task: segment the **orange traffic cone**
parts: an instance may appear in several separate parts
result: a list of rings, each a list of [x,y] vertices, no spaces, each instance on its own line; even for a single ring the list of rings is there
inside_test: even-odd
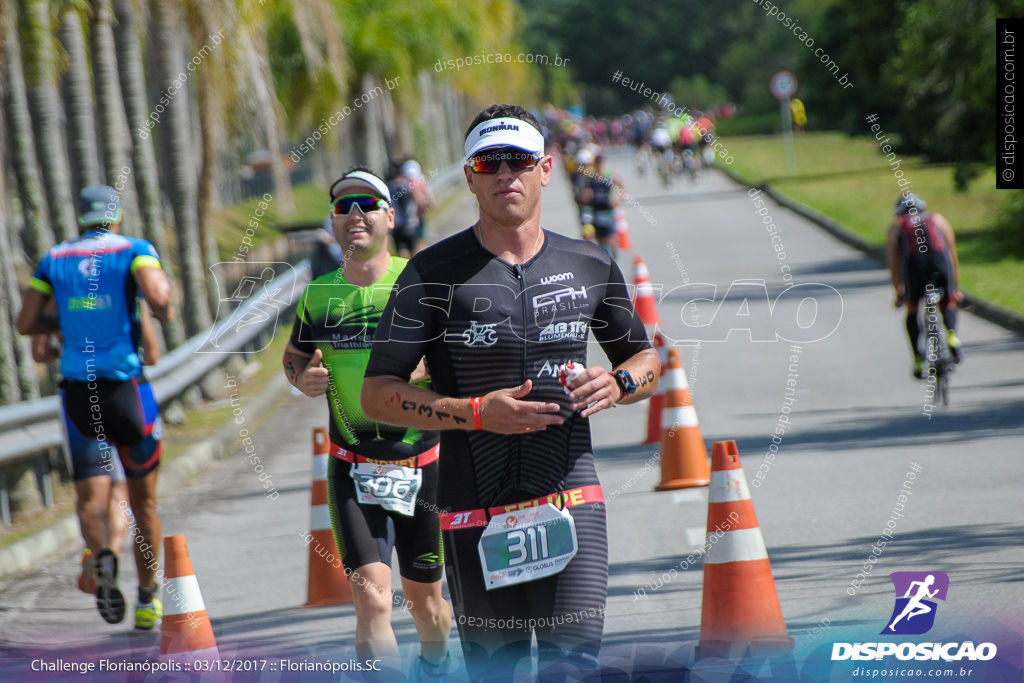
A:
[[[708,551],[705,558],[700,639],[696,651],[696,657],[715,656],[726,658],[748,654],[785,652],[793,648],[793,639],[788,636],[766,549],[740,462],[735,441],[713,443],[712,469],[707,526]]]
[[[334,539],[328,507],[327,478],[329,451],[328,429],[322,427],[313,429],[313,479],[312,483],[310,537],[306,540],[309,547],[309,560],[307,601],[302,607],[314,607],[349,603],[353,602],[351,588]]]
[[[661,379],[655,393],[649,398],[648,407],[647,434],[643,443],[648,444],[659,443],[662,437],[661,418],[664,404],[665,378],[667,360],[666,349],[667,345],[662,334],[656,331],[654,335],[652,344],[659,354],[661,365]]]
[[[201,660],[218,661],[219,653],[214,634],[191,562],[184,535],[164,536],[164,580],[162,590],[162,600],[164,611],[161,622],[160,641],[160,660],[192,661]]]
[[[624,250],[629,250],[633,249],[633,245],[629,231],[628,221],[627,221],[624,208],[622,206],[614,207],[614,226],[619,249]]]
[[[706,448],[702,436],[678,349],[670,348],[667,353],[668,360],[663,379],[665,395],[661,420],[663,432],[661,443],[661,482],[655,490],[668,490],[704,486],[709,483],[710,477]]]
[[[660,321],[648,270],[642,256],[636,254],[634,261],[634,280],[635,290],[633,303],[636,310],[645,326],[656,326]]]

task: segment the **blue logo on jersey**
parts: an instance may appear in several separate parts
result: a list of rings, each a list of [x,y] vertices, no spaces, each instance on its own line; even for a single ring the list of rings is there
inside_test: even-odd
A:
[[[894,608],[885,628],[879,633],[887,635],[922,635],[933,627],[937,606],[935,599],[945,601],[949,584],[949,576],[942,572],[932,571],[930,572],[895,572],[889,575],[893,582],[896,596]]]

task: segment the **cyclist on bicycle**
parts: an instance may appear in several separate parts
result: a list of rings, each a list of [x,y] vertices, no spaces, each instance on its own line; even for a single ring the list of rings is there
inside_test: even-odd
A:
[[[914,193],[906,191],[899,198],[894,208],[895,218],[889,229],[887,239],[887,253],[892,285],[896,292],[896,306],[907,305],[906,328],[914,356],[913,377],[923,379],[923,356],[920,346],[920,322],[917,314],[919,301],[924,297],[929,283],[942,290],[940,305],[947,332],[948,346],[955,362],[959,362],[962,356],[961,342],[956,334],[957,316],[957,301],[962,297],[957,287],[959,277],[959,266],[953,230],[949,222],[940,214],[926,211],[926,203]]]

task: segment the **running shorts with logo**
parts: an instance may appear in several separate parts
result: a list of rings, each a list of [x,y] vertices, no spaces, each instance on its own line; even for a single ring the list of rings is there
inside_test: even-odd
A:
[[[142,374],[127,381],[110,380],[99,378],[91,382],[64,379],[61,383],[61,408],[65,441],[71,465],[70,470],[75,481],[103,475],[112,476],[115,465],[112,461],[112,450],[116,450],[126,477],[130,479],[142,479],[157,468],[162,450],[161,427],[157,405],[151,386]]]
[[[101,230],[92,230],[48,250],[29,285],[56,301],[63,340],[61,398],[67,454],[75,481],[111,473],[110,452],[116,448],[128,479],[143,478],[159,466],[161,429],[156,400],[142,372],[142,361],[139,352],[141,336],[138,301],[139,293],[134,274],[141,267],[161,267],[157,253],[149,242]]]
[[[600,646],[607,589],[607,539],[605,507],[595,468],[588,421],[575,412],[557,377],[559,366],[569,361],[586,364],[589,331],[593,333],[614,366],[650,346],[642,323],[635,313],[620,269],[598,245],[547,232],[540,252],[523,265],[509,265],[482,248],[471,228],[436,244],[411,259],[380,322],[376,342],[366,375],[406,377],[422,356],[426,356],[434,389],[445,396],[472,397],[534,381],[528,400],[559,403],[565,423],[535,433],[513,436],[473,430],[473,425],[441,432],[441,467],[438,500],[443,520],[460,519],[469,512],[522,504],[561,492],[585,488],[591,492],[585,503],[566,507],[575,525],[579,548],[562,571],[546,578],[487,590],[478,547],[484,528],[480,526],[449,527],[445,532],[445,568],[464,652],[473,672],[498,658],[513,661],[528,654],[531,631],[535,629],[542,655],[578,657],[595,663]]]
[[[290,342],[298,350],[311,354],[320,349],[330,378],[327,393],[331,455],[328,464],[328,502],[335,538],[343,563],[349,571],[373,562],[390,563],[392,547],[397,549],[401,576],[427,584],[441,579],[443,568],[441,538],[436,503],[438,433],[375,423],[362,413],[360,398],[363,377],[380,316],[407,260],[392,256],[387,273],[373,285],[361,288],[348,282],[340,270],[326,274],[307,285],[298,308]],[[355,474],[373,473],[378,466],[402,477],[420,481],[410,510],[387,509],[379,504],[359,502]],[[390,488],[392,482],[363,478],[364,500],[368,500],[365,487],[377,484]],[[396,464],[406,469],[394,473]]]
[[[914,215],[904,215],[899,218],[898,244],[902,260],[905,291],[905,301],[914,305],[924,297],[927,286],[930,282],[944,291],[943,306],[947,304],[955,289],[951,256],[946,241],[940,228],[931,213],[925,212]]]

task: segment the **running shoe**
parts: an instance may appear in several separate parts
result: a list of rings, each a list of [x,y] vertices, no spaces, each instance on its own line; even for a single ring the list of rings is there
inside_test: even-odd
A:
[[[91,595],[95,594],[97,587],[96,581],[94,575],[94,565],[92,561],[92,551],[87,548],[83,552],[81,562],[81,571],[78,577],[77,582],[78,588],[83,592]]]
[[[924,379],[923,360],[922,356],[915,353],[914,357],[913,368],[912,373],[914,378],[919,379]]]
[[[96,555],[94,561],[94,575],[97,586],[95,594],[97,607],[102,617],[107,623],[114,624],[122,622],[126,612],[124,596],[117,585],[117,556],[109,549],[102,549]]]
[[[134,624],[134,628],[138,630],[152,630],[157,622],[162,617],[162,603],[155,596],[149,604],[138,604],[135,610]]]
[[[962,359],[962,343],[953,330],[947,330],[947,343],[954,361],[955,363],[959,363]]]

